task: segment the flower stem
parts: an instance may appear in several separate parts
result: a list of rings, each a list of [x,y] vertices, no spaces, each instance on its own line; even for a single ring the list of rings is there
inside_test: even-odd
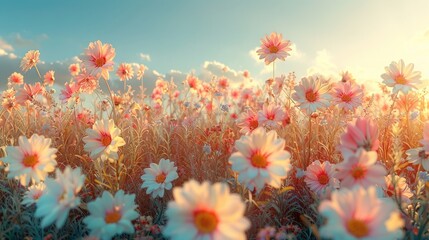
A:
[[[105,78],[104,80],[108,89],[112,104],[112,110],[113,116],[112,118],[115,123],[115,120],[116,114],[114,101],[113,97],[113,94],[111,90],[110,86]]]
[[[39,71],[37,67],[37,65],[34,66],[39,77],[41,81],[43,80]]]

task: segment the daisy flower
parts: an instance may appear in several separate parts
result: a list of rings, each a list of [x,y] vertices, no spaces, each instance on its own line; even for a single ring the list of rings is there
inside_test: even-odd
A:
[[[237,125],[240,129],[240,133],[245,134],[251,133],[251,132],[259,126],[258,118],[257,114],[253,111],[252,110],[248,110],[248,111],[242,113],[238,119],[237,120]]]
[[[143,181],[141,188],[147,188],[146,194],[152,194],[152,197],[155,198],[158,196],[162,198],[164,195],[164,189],[169,190],[172,188],[172,181],[178,178],[177,169],[178,168],[174,166],[174,162],[172,162],[168,159],[160,159],[159,165],[154,163],[150,163],[150,168],[145,168],[144,170],[145,174],[140,177]]]
[[[292,167],[290,163],[290,153],[284,150],[285,146],[285,139],[277,138],[277,134],[274,130],[267,132],[261,127],[259,127],[247,136],[242,136],[240,139],[235,141],[235,148],[237,151],[230,156],[229,160],[232,170],[238,172],[238,181],[243,184],[244,184],[252,191],[256,188],[256,192],[260,192],[266,183],[278,189],[281,185],[282,179],[286,178],[289,171]]]
[[[82,139],[85,143],[84,150],[89,153],[91,158],[95,160],[100,157],[103,160],[109,159],[111,161],[118,159],[118,147],[124,146],[125,142],[122,137],[118,136],[121,134],[121,130],[115,126],[115,122],[111,119],[109,120],[104,119],[100,120],[97,120],[92,127],[92,129],[86,129],[87,136]]]
[[[23,88],[19,89],[16,96],[16,100],[19,104],[23,105],[28,101],[33,101],[34,97],[39,94],[42,94],[44,89],[39,82],[36,82],[34,85],[24,84]]]
[[[362,105],[363,97],[363,92],[361,88],[356,84],[352,84],[351,82],[341,83],[343,82],[336,84],[336,86],[334,87],[332,95],[334,104],[339,106],[338,107],[341,109],[349,110],[353,110],[361,105]]]
[[[286,57],[290,56],[289,52],[292,50],[291,47],[291,42],[288,40],[283,40],[282,34],[279,34],[275,32],[274,32],[269,35],[268,37],[268,34],[265,38],[261,39],[261,48],[257,50],[258,56],[259,54],[259,59],[265,59],[265,64],[268,65],[277,59],[283,60],[284,61]]]
[[[47,72],[44,76],[44,84],[50,86],[52,86],[54,84],[55,78],[55,71],[50,70],[50,71]]]
[[[80,205],[80,198],[78,194],[84,185],[85,177],[82,172],[80,167],[73,169],[67,166],[63,172],[57,169],[56,172],[56,178],[47,178],[45,182],[46,186],[46,192],[39,199],[36,204],[37,208],[35,214],[36,217],[43,218],[40,225],[44,228],[55,222],[57,228],[60,228],[64,225],[70,210]]]
[[[324,161],[322,164],[318,159],[309,165],[306,170],[305,174],[305,178],[304,180],[309,188],[313,191],[320,196],[321,195],[327,192],[328,188],[338,188],[339,184],[338,180],[334,178],[335,172],[335,165],[334,165],[327,161]]]
[[[140,64],[138,68],[137,75],[137,79],[140,80],[143,78],[145,71],[146,69],[147,71],[147,67],[145,65],[141,64]]]
[[[46,192],[46,185],[42,182],[39,183],[31,186],[30,186],[26,192],[25,191],[23,199],[21,203],[22,204],[26,206],[29,206],[37,202],[42,195]]]
[[[121,81],[128,80],[129,80],[134,76],[134,72],[131,64],[125,63],[121,63],[118,68],[116,73],[118,77],[119,77]]]
[[[25,186],[29,185],[31,179],[31,183],[38,183],[46,178],[49,173],[54,171],[57,164],[56,159],[57,148],[50,148],[51,144],[51,139],[35,134],[33,134],[29,139],[23,135],[18,138],[18,146],[9,146],[5,148],[6,156],[1,160],[9,165],[5,169],[8,173],[8,178],[14,178],[19,179],[21,185]]]
[[[73,83],[65,83],[65,89],[61,90],[61,92],[59,96],[59,99],[64,103],[68,102],[72,97],[73,95],[79,91],[79,85],[75,82],[71,82]]]
[[[81,58],[86,69],[91,75],[96,76],[99,74],[106,80],[110,79],[109,78],[109,71],[112,71],[114,64],[113,60],[115,56],[115,49],[109,44],[103,44],[100,40],[90,43],[88,47],[85,51],[85,55]]]
[[[286,114],[285,113],[280,106],[276,105],[272,103],[273,104],[266,105],[268,104],[264,104],[262,111],[258,111],[258,119],[259,125],[274,128],[279,127],[282,123],[283,119],[284,119]]]
[[[383,82],[385,84],[389,87],[393,87],[392,92],[396,94],[400,91],[406,94],[413,88],[416,89],[416,85],[421,83],[420,79],[421,77],[421,72],[417,71],[413,71],[414,67],[414,64],[408,64],[406,67],[402,59],[398,62],[392,62],[389,66],[385,68],[386,73],[382,74]]]
[[[78,75],[80,71],[80,67],[79,64],[70,64],[69,69],[69,71],[72,76],[76,76]]]
[[[40,52],[37,50],[31,50],[26,53],[21,62],[20,68],[25,72],[36,66],[39,61]]]
[[[298,107],[310,114],[317,111],[319,108],[328,107],[330,104],[331,97],[328,92],[328,85],[322,83],[322,81],[319,77],[313,76],[309,76],[311,77],[303,78],[298,86],[295,86],[295,91],[292,95],[293,100],[298,103]]]
[[[419,148],[410,149],[406,151],[407,156],[407,160],[414,165],[416,165],[421,164],[426,171],[429,171],[429,154],[421,147],[417,147]]]
[[[125,233],[130,234],[134,233],[134,228],[131,221],[132,221],[140,216],[135,210],[137,206],[135,203],[135,194],[124,194],[124,190],[118,190],[113,197],[113,195],[107,191],[103,192],[102,196],[93,201],[88,203],[88,208],[90,215],[84,218],[83,221],[91,231],[89,235],[105,239],[112,239],[115,235]]]
[[[404,226],[404,222],[401,217],[397,205],[389,198],[380,199],[377,195],[375,187],[371,187],[367,189],[361,187],[351,190],[347,189],[343,189],[333,192],[330,200],[323,200],[318,209],[320,214],[327,219],[326,224],[320,228],[320,233],[321,237],[335,240],[354,239],[402,239],[403,235],[402,227]]]
[[[371,120],[367,118],[357,118],[354,123],[349,123],[347,126],[346,132],[341,135],[339,149],[345,159],[354,153],[359,149],[363,148],[367,151],[377,151],[379,147],[380,142],[378,138],[379,133],[377,125]]]
[[[281,75],[280,77],[276,77],[274,81],[274,85],[272,86],[273,92],[277,96],[281,94],[282,91],[286,84],[285,83],[285,75]]]
[[[396,196],[397,196],[402,199],[403,202],[409,203],[411,202],[410,200],[413,196],[414,195],[408,185],[405,178],[397,175],[394,175],[393,179],[392,180],[392,175],[389,175],[385,177],[386,187],[383,188],[386,196],[391,197],[395,196],[395,185],[396,187]]]
[[[351,188],[356,185],[360,185],[364,187],[369,187],[369,186],[378,184],[380,186],[384,187],[385,185],[384,177],[387,173],[386,169],[381,164],[376,164],[377,158],[377,153],[373,151],[368,152],[363,149],[359,149],[356,153],[352,155],[347,159],[337,165],[336,167],[338,171],[336,176],[341,182],[341,187]]]
[[[207,181],[200,184],[194,180],[190,180],[181,187],[176,187],[173,189],[174,201],[169,202],[165,214],[168,220],[163,232],[166,237],[170,237],[172,240],[187,239],[206,239],[221,240],[233,239],[235,240],[246,239],[245,231],[250,228],[250,221],[244,216],[245,210],[245,205],[238,194],[231,193],[228,185],[224,183],[219,183],[211,184]]]
[[[11,74],[8,79],[9,83],[17,85],[22,85],[24,82],[24,78],[22,74],[15,72]]]
[[[83,92],[89,93],[93,93],[93,92],[99,85],[98,76],[94,76],[90,74],[85,71],[82,71],[81,73],[76,76],[76,80],[79,87]]]

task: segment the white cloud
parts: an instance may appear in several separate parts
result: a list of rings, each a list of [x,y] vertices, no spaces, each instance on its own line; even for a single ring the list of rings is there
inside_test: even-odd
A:
[[[150,63],[151,59],[151,58],[149,54],[140,53],[140,57],[142,60],[149,61]]]
[[[325,49],[323,49],[316,52],[316,56],[312,63],[312,64],[306,71],[307,75],[321,74],[327,77],[337,76],[339,71],[337,66],[332,60],[332,55]]]
[[[8,55],[8,53],[4,50],[0,48],[0,56]]]
[[[5,51],[13,51],[14,49],[12,45],[8,43],[0,37],[0,49],[4,50]]]

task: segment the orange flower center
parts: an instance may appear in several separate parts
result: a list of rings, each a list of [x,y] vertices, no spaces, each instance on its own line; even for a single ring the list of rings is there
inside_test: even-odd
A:
[[[317,92],[312,91],[314,90],[310,90],[306,92],[305,96],[308,102],[314,102],[318,99],[318,95]]]
[[[105,217],[105,221],[107,224],[116,223],[121,219],[122,215],[120,211],[115,207],[115,209],[112,211],[106,212]]]
[[[106,147],[110,145],[112,141],[112,139],[110,135],[111,134],[103,133],[100,140],[102,144],[102,145]]]
[[[270,53],[277,53],[279,51],[278,47],[273,45],[274,46],[270,46],[269,49]]]
[[[34,155],[25,155],[23,161],[22,159],[22,164],[26,167],[30,167],[32,168],[39,162],[37,154],[32,154]]]
[[[194,223],[196,227],[199,232],[204,234],[211,233],[216,229],[219,221],[215,213],[205,210],[199,210],[194,212]]]
[[[106,62],[106,58],[105,57],[102,57],[95,59],[95,62],[94,60],[96,67],[100,67],[104,66]]]
[[[347,222],[347,229],[351,235],[355,236],[357,238],[361,238],[369,235],[369,230],[367,225],[364,221],[355,219],[352,219]]]
[[[399,75],[394,78],[396,79],[394,79],[397,84],[399,84],[406,85],[408,82],[403,75]]]
[[[259,153],[256,153],[252,155],[251,159],[251,163],[254,167],[259,168],[263,168],[267,167],[268,164],[267,157]]]
[[[166,179],[166,175],[163,173],[158,174],[155,178],[155,181],[160,184],[163,183],[164,183],[165,179]]]
[[[341,96],[341,100],[344,102],[349,103],[352,99],[351,95],[349,94],[344,94]]]
[[[325,185],[329,182],[329,178],[327,174],[324,172],[320,173],[318,176],[318,180],[321,185]]]
[[[365,175],[366,171],[363,167],[359,166],[357,166],[352,170],[352,174],[353,178],[358,179],[362,179]]]

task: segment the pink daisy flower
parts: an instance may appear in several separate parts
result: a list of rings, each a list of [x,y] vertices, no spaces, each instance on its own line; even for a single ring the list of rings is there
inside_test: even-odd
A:
[[[316,112],[319,108],[328,107],[330,104],[331,97],[328,92],[329,89],[327,84],[324,84],[320,78],[315,76],[311,76],[306,78],[303,78],[299,85],[295,87],[295,91],[292,96],[293,100],[297,102],[299,108],[305,111],[309,114]]]
[[[54,84],[55,78],[55,71],[51,70],[47,72],[44,76],[44,84],[50,86],[52,86]]]
[[[261,48],[257,50],[258,55],[260,56],[259,59],[265,59],[265,64],[267,65],[276,60],[277,59],[283,60],[284,61],[286,57],[291,55],[288,52],[292,50],[291,47],[291,42],[288,40],[283,40],[282,38],[282,34],[279,34],[275,32],[274,32],[269,35],[268,37],[268,34],[265,38],[261,39]]]
[[[384,187],[385,183],[384,177],[386,176],[387,172],[384,166],[380,164],[376,164],[377,158],[377,153],[373,151],[367,151],[363,149],[359,149],[356,153],[352,155],[347,159],[340,163],[336,167],[338,171],[336,176],[341,182],[341,187],[351,188],[356,185],[360,185],[364,187],[368,187],[372,185],[378,185]]]
[[[348,124],[346,132],[341,135],[339,148],[342,154],[345,159],[350,155],[354,153],[359,149],[362,148],[368,151],[377,151],[379,147],[378,131],[378,127],[372,120],[365,118],[357,118],[355,122]]]
[[[309,165],[306,170],[305,177],[305,181],[308,187],[313,191],[320,196],[326,192],[329,188],[335,189],[339,187],[339,183],[337,179],[334,178],[335,172],[335,165],[333,165],[329,162],[325,160],[322,164],[318,159]]]
[[[240,129],[240,133],[245,134],[251,133],[254,129],[256,129],[259,125],[257,114],[253,111],[252,110],[248,110],[248,111],[242,113],[238,119],[237,120],[237,125]]]
[[[70,64],[69,69],[69,71],[72,76],[76,76],[78,75],[80,71],[80,67],[79,64]]]
[[[267,105],[267,104],[264,105],[262,111],[258,111],[258,119],[259,125],[268,127],[273,128],[279,127],[282,123],[282,122],[285,117],[285,113],[280,106],[276,105],[272,103],[272,104]]]
[[[385,68],[386,73],[382,74],[383,82],[385,84],[389,87],[393,87],[393,93],[397,93],[400,91],[406,94],[413,88],[416,89],[416,85],[421,83],[420,79],[421,77],[421,72],[417,71],[413,71],[414,67],[413,63],[405,66],[404,62],[402,59],[398,62],[392,62],[389,66]]]
[[[283,89],[286,84],[285,83],[285,77],[286,79],[285,75],[281,75],[280,77],[276,77],[274,81],[274,85],[272,86],[273,92],[276,95],[280,95]]]
[[[345,239],[402,239],[404,222],[401,217],[398,207],[391,199],[380,199],[377,195],[375,187],[371,187],[367,189],[361,187],[357,187],[352,190],[346,189],[342,189],[338,191],[334,191],[330,199],[322,201],[318,209],[320,214],[327,219],[326,224],[320,228],[320,234],[322,238],[338,240]]]
[[[40,53],[38,50],[31,50],[26,53],[21,62],[20,68],[25,72],[36,66],[39,61]]]
[[[220,79],[219,77],[218,84],[219,89],[224,90],[228,88],[229,86],[229,82],[228,78],[224,77],[221,77]]]
[[[276,188],[280,188],[283,179],[287,177],[287,174],[292,167],[290,163],[290,159],[291,155],[288,151],[284,150],[285,146],[285,139],[277,138],[277,134],[274,130],[267,132],[261,127],[258,128],[248,135],[243,136],[238,140],[235,141],[235,148],[237,151],[230,156],[229,160],[232,170],[238,172],[238,181],[246,186],[252,191],[256,188],[256,192],[260,192],[266,184],[270,185]]]
[[[361,105],[363,100],[363,92],[361,88],[356,84],[353,84],[349,82],[344,83],[340,82],[342,83],[335,84],[337,85],[334,87],[332,95],[334,104],[339,106],[338,107],[341,109],[349,110],[353,110]]]
[[[82,59],[86,69],[91,75],[95,76],[99,74],[106,80],[110,79],[109,78],[109,71],[113,70],[114,63],[113,60],[115,56],[115,49],[109,44],[103,44],[100,40],[90,43],[88,47],[85,51],[85,54]]]
[[[116,73],[118,77],[119,77],[121,81],[128,80],[129,80],[134,76],[134,72],[131,64],[125,63],[121,63],[118,68]]]
[[[43,88],[39,82],[33,85],[25,84],[24,83],[24,87],[18,90],[16,98],[17,103],[18,103],[21,105],[25,105],[26,101],[33,101],[33,98],[38,94],[42,94],[43,90]]]
[[[8,79],[9,83],[16,85],[22,85],[24,82],[24,78],[22,74],[15,72],[11,74]]]
[[[61,90],[61,92],[59,96],[59,99],[64,103],[68,102],[68,100],[72,98],[73,95],[79,91],[79,85],[75,82],[71,82],[73,83],[65,83],[65,89]]]
[[[85,71],[83,71],[78,75],[76,76],[76,80],[79,87],[82,91],[83,92],[89,93],[93,93],[93,92],[99,85],[98,77],[90,74]]]
[[[414,195],[408,185],[405,178],[397,175],[394,175],[392,180],[392,175],[389,175],[385,177],[386,187],[383,188],[386,196],[391,197],[395,196],[395,190],[396,192],[396,196],[402,200],[404,202],[408,203],[412,202],[410,200]],[[396,191],[395,189],[396,186]]]

